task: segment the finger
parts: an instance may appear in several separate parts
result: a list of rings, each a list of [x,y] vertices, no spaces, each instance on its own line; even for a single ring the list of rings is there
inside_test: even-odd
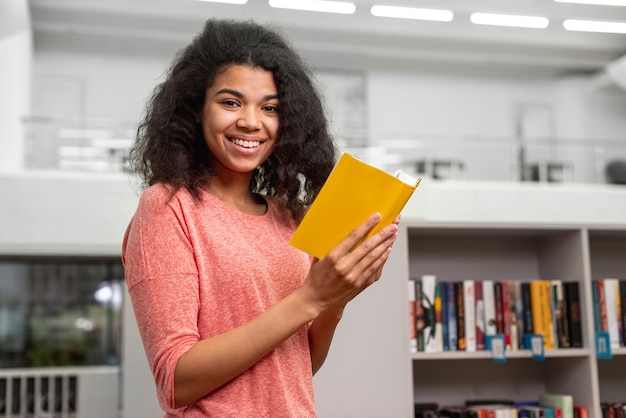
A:
[[[380,213],[376,213],[372,215],[361,224],[352,231],[351,231],[349,235],[338,244],[331,252],[338,252],[343,255],[351,251],[356,244],[368,234],[380,221],[382,217]]]
[[[355,275],[363,277],[363,280],[367,280],[377,269],[382,268],[388,257],[393,244],[397,237],[397,226],[393,224],[387,227],[380,232],[369,238],[365,241],[346,258],[353,258],[349,263],[353,264],[352,270]]]

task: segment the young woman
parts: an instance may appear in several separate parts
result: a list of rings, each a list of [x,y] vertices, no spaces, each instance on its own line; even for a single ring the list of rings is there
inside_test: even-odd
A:
[[[160,405],[169,417],[316,417],[311,376],[322,366],[345,305],[380,277],[396,235],[397,225],[393,223],[350,252],[351,247],[380,220],[375,213],[320,261],[288,245],[289,239],[335,163],[336,151],[327,125],[322,104],[308,68],[278,32],[252,22],[209,20],[200,34],[175,59],[164,82],[156,88],[131,153],[131,162],[146,186],[124,238],[122,253],[130,295],[146,354],[156,382]]]

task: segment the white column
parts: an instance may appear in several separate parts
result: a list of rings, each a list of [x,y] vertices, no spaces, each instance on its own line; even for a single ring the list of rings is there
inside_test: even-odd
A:
[[[23,167],[24,128],[21,119],[29,113],[31,74],[33,50],[31,23],[27,0],[1,0],[0,5],[0,172],[9,172],[20,171]]]

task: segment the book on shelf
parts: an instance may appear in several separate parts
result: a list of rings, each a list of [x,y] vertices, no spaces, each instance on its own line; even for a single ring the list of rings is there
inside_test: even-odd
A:
[[[619,288],[618,280],[614,278],[607,278],[602,279],[603,283],[606,315],[607,326],[611,347],[612,348],[620,348],[620,336],[618,323],[617,304],[618,297],[616,297],[616,288]]]
[[[464,292],[463,283],[462,281],[454,282],[455,288],[456,299],[457,325],[457,346],[458,350],[462,351],[466,350],[465,323]]]
[[[416,298],[416,281],[413,279],[408,279],[408,300],[409,316],[408,320],[409,326],[409,352],[417,352],[417,346],[416,305],[417,305]]]
[[[492,336],[496,334],[496,319],[494,293],[494,284],[493,280],[483,280],[482,285],[483,296],[485,331],[485,336]]]
[[[458,349],[457,332],[457,296],[455,283],[451,281],[446,281],[441,284],[446,287],[446,306],[445,308],[447,312],[446,316],[447,320],[447,336],[448,342],[447,346],[449,351],[455,351]]]
[[[557,418],[574,418],[573,405],[573,396],[568,394],[545,393],[540,395],[539,402],[540,406],[549,407],[553,407],[557,412]]]
[[[423,304],[422,279],[413,279],[415,287],[415,318],[416,346],[418,352],[422,352],[425,350],[424,339],[425,315]]]
[[[446,282],[440,282],[438,288],[440,294],[441,300],[441,313],[442,333],[442,337],[443,351],[450,351],[449,342],[449,335],[448,302],[448,290]]]
[[[475,330],[476,340],[476,350],[485,350],[485,333],[486,329],[485,322],[485,316],[483,286],[483,282],[477,279],[474,283],[475,309],[475,324],[476,332]]]
[[[517,351],[519,347],[520,336],[519,335],[517,305],[517,281],[509,281],[507,285],[508,294],[509,330],[509,346],[511,351]]]
[[[589,418],[588,410],[586,406],[578,405],[574,405],[574,418]]]
[[[559,348],[566,348],[570,347],[569,334],[566,324],[566,310],[563,286],[563,282],[560,280],[551,280],[551,291],[553,311],[553,322],[556,338],[555,345]]]
[[[290,240],[291,245],[321,259],[352,231],[370,216],[377,212],[383,216],[381,220],[358,245],[366,238],[376,233],[394,221],[422,180],[399,170],[393,175],[356,158],[348,153],[343,153],[333,169]]]
[[[531,302],[530,295],[530,282],[522,282],[520,286],[523,321],[523,334],[531,334],[535,331],[533,329],[532,312]],[[530,349],[530,347],[523,346],[526,349]],[[522,342],[524,341],[522,338]]]
[[[424,313],[424,326],[423,330],[424,340],[424,351],[430,353],[437,352],[436,322],[435,307],[435,303],[437,280],[435,275],[427,274],[421,276],[422,290],[422,306]]]
[[[444,344],[443,341],[443,321],[441,291],[441,286],[439,282],[435,282],[435,287],[435,344],[437,352],[442,352]]]
[[[564,290],[565,304],[567,307],[566,313],[567,321],[567,325],[570,342],[570,346],[574,348],[580,348],[583,346],[582,337],[582,329],[580,307],[580,303],[579,286],[578,282],[564,282],[563,285]]]
[[[550,286],[550,282],[546,280],[535,280],[530,283],[531,307],[533,326],[533,333],[543,335],[544,343],[544,349],[555,349],[554,336],[554,330],[552,316],[552,308]]]
[[[620,318],[622,319],[620,322],[622,326],[622,344],[626,346],[626,280],[619,280],[619,299],[621,308],[621,312]]]
[[[465,350],[469,352],[476,351],[477,347],[476,342],[476,330],[475,305],[474,280],[462,280],[463,287],[464,309],[465,339]]]

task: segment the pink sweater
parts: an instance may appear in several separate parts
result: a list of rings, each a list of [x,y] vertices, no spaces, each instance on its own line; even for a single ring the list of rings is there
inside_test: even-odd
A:
[[[183,188],[168,202],[169,191],[162,184],[145,189],[124,238],[122,257],[126,272],[126,279],[143,344],[156,382],[159,402],[168,417],[286,417],[315,417],[311,364],[306,326],[241,375],[186,408],[174,409],[174,370],[179,358],[197,342],[239,326],[254,318],[301,285],[310,267],[309,256],[287,244],[296,224],[279,199],[267,197],[268,210],[264,216],[252,216],[241,213],[208,193],[203,193],[203,201],[199,203]]]

